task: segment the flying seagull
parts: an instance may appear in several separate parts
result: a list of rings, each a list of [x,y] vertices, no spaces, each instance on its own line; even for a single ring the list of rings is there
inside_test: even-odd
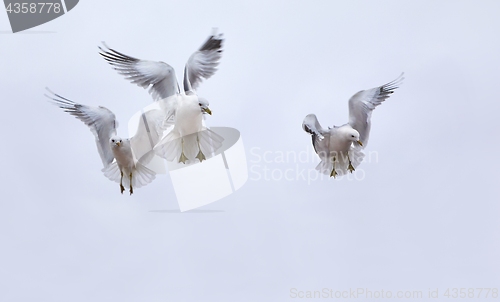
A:
[[[203,114],[213,114],[209,108],[209,102],[205,99],[198,97],[195,91],[203,79],[207,79],[215,74],[222,53],[223,39],[222,35],[214,32],[203,44],[198,50],[191,55],[184,68],[183,91],[181,91],[175,75],[174,69],[166,63],[139,59],[126,55],[111,48],[103,42],[103,47],[99,47],[101,56],[120,74],[133,83],[144,88],[148,88],[153,100],[158,102],[164,114],[164,126],[173,125],[173,129],[159,142],[154,149],[156,153],[170,161],[176,160],[183,163],[196,159],[203,161],[222,145],[223,138],[210,130],[203,125]]]
[[[131,196],[133,193],[133,189],[147,185],[155,179],[155,172],[149,169],[145,165],[152,159],[153,153],[146,154],[137,161],[134,157],[131,147],[130,139],[123,139],[115,134],[118,126],[114,113],[102,106],[94,107],[81,104],[74,102],[51,91],[47,88],[48,94],[44,95],[49,98],[53,104],[77,118],[86,124],[94,135],[98,151],[104,167],[101,170],[108,179],[120,183],[120,188],[122,195],[127,186]],[[161,129],[153,129],[153,131],[161,132]]]
[[[362,149],[367,146],[371,124],[371,115],[373,110],[384,101],[397,89],[404,79],[403,72],[398,78],[384,85],[370,89],[360,91],[351,97],[349,101],[349,122],[341,126],[336,126],[326,129],[322,128],[315,114],[310,114],[306,116],[301,127],[312,136],[312,144],[321,161],[316,168],[322,173],[327,174],[334,178],[338,175],[337,170],[345,174],[348,170],[352,173],[362,160],[364,156]]]

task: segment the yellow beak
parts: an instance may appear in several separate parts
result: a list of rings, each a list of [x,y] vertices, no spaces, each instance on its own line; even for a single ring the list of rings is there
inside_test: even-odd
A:
[[[358,140],[357,143],[361,146],[363,146],[362,142]]]
[[[213,115],[212,114],[211,110],[207,107],[208,108],[203,108],[203,111],[209,114],[209,115]]]
[[[119,146],[120,146],[121,143],[120,142],[116,142],[116,145]]]

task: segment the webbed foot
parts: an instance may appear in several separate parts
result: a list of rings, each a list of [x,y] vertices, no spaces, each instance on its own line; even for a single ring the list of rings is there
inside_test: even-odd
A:
[[[355,170],[350,161],[349,160],[348,171],[349,169],[350,173],[353,173],[354,170],[355,172]]]
[[[185,164],[188,159],[183,152],[182,152],[179,158],[179,161],[177,162],[181,163],[181,162]]]
[[[206,158],[204,154],[203,154],[201,150],[200,149],[196,157],[201,162],[204,160],[206,160]]]
[[[336,171],[335,166],[336,158],[334,155],[332,163],[333,167],[331,173],[330,172],[330,177],[332,177],[337,178],[335,177],[339,174]]]

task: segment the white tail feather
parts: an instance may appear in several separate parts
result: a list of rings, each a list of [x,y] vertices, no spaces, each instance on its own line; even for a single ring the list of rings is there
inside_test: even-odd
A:
[[[156,173],[140,163],[136,163],[135,172],[134,170],[132,179],[133,183],[133,187],[135,188],[139,188],[146,185],[150,183],[155,179],[156,175]]]
[[[172,162],[178,162],[183,150],[185,156],[189,159],[186,163],[199,161],[196,157],[201,149],[206,159],[211,158],[222,145],[224,138],[216,133],[208,129],[181,137],[177,131],[174,129],[166,135],[154,149],[156,154]]]
[[[116,162],[112,162],[112,163],[102,169],[101,170],[108,179],[115,182],[120,183],[121,173],[120,175],[120,170]]]
[[[132,173],[132,188],[139,188],[148,184],[152,182],[156,178],[156,173],[148,168],[142,164],[138,162],[136,163],[134,171]],[[109,165],[101,170],[107,178],[120,184],[121,177],[121,173],[119,168],[116,162],[114,162]],[[130,182],[129,175],[123,175],[122,184],[125,188],[129,188]]]
[[[330,175],[332,171],[333,167],[333,159],[335,156],[335,168],[336,172],[340,175],[344,175],[348,173],[349,159],[351,160],[351,163],[354,168],[357,168],[364,158],[364,154],[360,148],[350,148],[349,154],[342,152],[330,152],[330,159],[322,159],[320,163],[316,166],[316,170],[323,174]]]

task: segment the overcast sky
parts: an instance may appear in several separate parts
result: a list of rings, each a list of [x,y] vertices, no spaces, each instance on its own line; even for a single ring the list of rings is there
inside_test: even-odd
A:
[[[345,290],[362,288],[374,291],[422,291],[424,296],[438,288],[441,299],[448,288],[500,288],[500,174],[498,129],[500,47],[499,1],[264,1],[146,1],[108,1],[84,0],[62,17],[23,33],[11,34],[6,12],[0,14],[2,114],[0,133],[2,137],[0,187],[3,196],[0,205],[0,301],[296,301],[294,293],[326,289]],[[249,181],[236,193],[193,212],[180,213],[169,175],[159,175],[152,184],[136,190],[133,196],[119,194],[119,186],[104,177],[93,137],[87,126],[47,102],[43,95],[45,86],[79,103],[105,106],[115,113],[120,123],[119,134],[126,138],[128,118],[152,101],[146,90],[126,82],[99,56],[97,46],[104,40],[110,47],[139,58],[165,61],[175,68],[180,79],[184,64],[215,27],[227,38],[218,72],[200,86],[198,93],[209,100],[214,114],[206,120],[209,125],[232,127],[241,131],[249,168]],[[348,122],[347,100],[357,91],[378,86],[394,79],[405,71],[405,83],[373,113],[370,141],[365,150],[374,156],[349,179],[317,179],[310,136],[301,129],[302,118],[314,112],[324,127]],[[293,159],[300,152],[309,154],[306,160]],[[355,301],[370,301],[361,295]]]

